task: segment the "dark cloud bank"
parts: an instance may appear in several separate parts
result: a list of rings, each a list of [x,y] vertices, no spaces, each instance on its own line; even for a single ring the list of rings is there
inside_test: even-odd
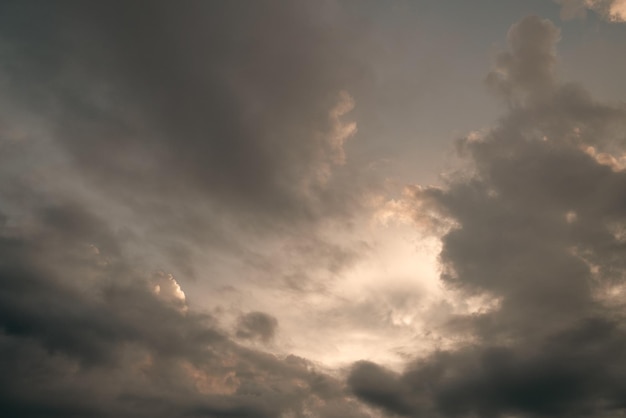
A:
[[[1,9],[3,106],[11,111],[1,120],[7,136],[31,138],[41,131],[79,177],[106,200],[100,211],[116,203],[129,210],[150,232],[150,242],[162,244],[165,256],[191,276],[195,247],[213,247],[213,252],[226,250],[247,258],[243,235],[281,230],[286,233],[310,235],[319,219],[348,219],[355,210],[364,184],[344,161],[343,143],[354,131],[347,115],[354,103],[349,93],[365,71],[350,46],[364,32],[337,12],[332,1],[314,5],[306,2],[209,2],[193,0],[175,4],[169,1],[103,2],[59,1],[4,2]],[[37,168],[49,163],[45,156],[29,157]]]
[[[62,150],[62,158],[94,190],[136,212],[162,220],[168,233],[213,228],[214,216],[234,217],[250,228],[299,228],[320,218],[348,216],[359,183],[346,184],[339,172],[328,182],[328,164],[342,165],[337,123],[350,102],[342,92],[361,71],[346,47],[358,35],[347,29],[337,34],[331,2],[320,7],[295,3],[187,2],[4,2],[0,8],[3,109],[0,202],[0,415],[8,417],[369,417],[364,405],[372,405],[394,416],[616,416],[626,408],[626,335],[623,329],[622,296],[615,297],[624,276],[626,177],[615,157],[624,146],[625,109],[596,103],[581,86],[559,83],[554,77],[554,45],[560,35],[551,23],[535,18],[524,19],[509,32],[510,52],[500,55],[487,83],[511,109],[484,138],[459,141],[459,152],[474,163],[474,173],[451,180],[445,189],[415,188],[415,199],[457,224],[443,238],[443,282],[470,295],[485,294],[499,301],[497,310],[450,320],[445,331],[462,341],[457,350],[437,352],[413,363],[400,375],[368,362],[355,364],[346,382],[318,372],[310,361],[292,356],[283,359],[238,345],[213,316],[190,310],[166,273],[145,274],[151,267],[128,251],[134,234],[116,225],[79,193],[55,193],[51,185],[62,182],[46,151],[32,152],[38,146]],[[280,324],[263,312],[242,314],[235,333],[241,339],[271,340]],[[213,218],[198,216],[197,207],[209,210]],[[46,141],[35,135],[42,128]]]
[[[301,183],[313,175],[332,146],[321,139],[334,128],[328,112],[336,106],[349,77],[359,76],[345,51],[351,34],[344,33],[324,4],[312,9],[304,3],[279,2],[270,4],[236,2],[217,6],[214,2],[189,1],[174,5],[166,1],[112,2],[31,2],[10,2],[3,7],[4,65],[8,76],[6,88],[16,104],[44,113],[57,140],[67,149],[83,174],[95,180],[99,186],[125,195],[141,191],[144,198],[161,197],[191,199],[195,196],[206,197],[230,210],[251,211],[256,215],[267,213],[274,217],[310,217],[330,207],[322,207],[328,197],[317,189],[320,206],[305,198]]]
[[[222,224],[234,219],[238,229],[263,235],[269,230],[310,230],[318,218],[347,215],[352,197],[340,190],[343,144],[351,128],[343,125],[342,115],[352,107],[345,80],[357,73],[340,39],[350,39],[350,33],[335,33],[340,27],[328,5],[285,2],[138,2],[8,1],[0,5],[1,104],[0,237],[0,417],[259,417],[300,416],[363,417],[365,408],[345,390],[345,384],[318,371],[310,361],[293,356],[280,358],[237,345],[216,317],[190,310],[174,278],[144,256],[140,248],[166,241],[184,263],[188,250],[202,239],[214,247],[229,248]],[[276,319],[262,312],[244,313],[235,332],[238,338],[270,342],[278,326]],[[124,225],[118,208],[128,208],[139,225]],[[141,237],[136,226],[152,232]]]
[[[449,219],[456,224],[443,236],[442,281],[466,295],[485,295],[498,301],[498,307],[490,312],[455,318],[448,323],[447,331],[461,340],[456,350],[439,351],[408,366],[400,375],[373,363],[356,363],[347,382],[359,398],[399,416],[478,416],[482,417],[591,416],[621,416],[626,409],[626,333],[624,327],[624,277],[626,241],[623,233],[626,219],[626,173],[617,161],[626,143],[626,107],[622,104],[613,106],[596,103],[580,85],[559,82],[555,77],[555,45],[561,35],[551,22],[531,16],[514,25],[508,33],[509,52],[497,55],[494,70],[487,76],[487,84],[510,108],[495,127],[481,135],[474,134],[458,142],[459,152],[473,163],[473,170],[453,176],[445,188],[414,188],[414,197],[421,207],[432,209],[437,217]]]

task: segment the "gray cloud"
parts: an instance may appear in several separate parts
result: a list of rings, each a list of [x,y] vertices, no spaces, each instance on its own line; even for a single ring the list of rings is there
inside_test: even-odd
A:
[[[159,262],[164,259],[179,274],[197,278],[197,265],[221,253],[236,254],[243,265],[256,266],[261,256],[249,247],[250,238],[307,235],[320,242],[316,229],[320,222],[337,222],[346,226],[363,205],[363,197],[378,182],[351,164],[342,147],[357,132],[350,112],[355,104],[350,94],[366,77],[367,67],[353,50],[364,31],[331,2],[314,6],[282,2],[262,4],[187,2],[177,6],[165,1],[133,3],[118,1],[88,5],[78,1],[34,2],[8,2],[2,6],[2,80],[3,102],[25,121],[8,117],[2,122],[8,131],[35,137],[38,133],[24,132],[24,126],[38,126],[54,149],[92,193],[99,194],[101,211],[126,215],[114,219],[152,246],[148,252]],[[45,165],[50,157],[42,154],[34,164]]]
[[[362,338],[396,324],[413,304],[423,303],[422,289],[372,287],[360,301],[332,293],[335,278],[378,249],[353,231],[369,193],[380,190],[379,180],[353,162],[344,148],[357,132],[351,109],[359,110],[359,92],[375,80],[363,51],[369,28],[331,1],[311,5],[305,2],[95,2],[4,1],[0,7],[0,329],[0,410],[2,416],[125,417],[378,417],[365,404],[381,408],[383,414],[410,416],[607,415],[624,410],[624,341],[621,294],[624,268],[624,142],[625,108],[596,102],[580,85],[560,82],[555,75],[557,27],[533,16],[513,26],[508,35],[510,51],[499,55],[486,83],[509,109],[494,129],[458,141],[457,148],[473,167],[450,178],[444,188],[409,188],[420,224],[433,220],[436,232],[444,231],[440,258],[444,283],[465,297],[478,296],[491,300],[495,308],[447,319],[453,310],[444,303],[435,325],[458,344],[455,350],[435,352],[410,364],[402,374],[368,361],[354,364],[346,381],[322,372],[314,362],[292,355],[274,355],[258,350],[257,341],[267,348],[283,337],[285,322],[266,299],[253,306],[218,305],[228,289],[251,305],[257,288],[290,300],[291,306],[316,305],[318,318],[297,326],[302,333],[321,339],[307,324],[355,331]],[[208,307],[187,290],[194,277],[197,289],[214,293]],[[352,287],[362,285],[358,277],[350,277]],[[317,307],[322,296],[329,306]]]
[[[558,82],[553,73],[555,43],[560,35],[551,22],[528,16],[512,27],[508,37],[511,51],[499,55],[487,82],[505,97],[510,108],[495,127],[481,135],[473,134],[458,142],[458,151],[471,162],[472,169],[452,175],[444,188],[411,188],[417,208],[427,208],[432,214],[414,213],[420,222],[432,215],[435,227],[441,228],[440,218],[449,219],[440,256],[443,283],[467,296],[490,297],[496,308],[467,316],[456,316],[447,323],[447,332],[459,340],[456,349],[437,352],[408,366],[401,375],[369,363],[357,363],[348,382],[359,398],[403,416],[611,416],[623,412],[625,388],[623,302],[611,294],[623,292],[625,242],[621,231],[625,222],[626,173],[615,163],[624,151],[626,120],[625,106],[596,103],[580,85]]]
[[[65,1],[54,4],[9,2],[5,7],[3,29],[5,41],[12,44],[5,59],[15,63],[6,69],[13,86],[7,89],[15,103],[31,109],[36,101],[40,113],[50,116],[55,137],[71,155],[81,172],[105,187],[132,200],[137,194],[170,199],[187,198],[259,216],[263,214],[282,219],[304,219],[345,208],[332,202],[339,197],[317,179],[336,158],[338,118],[350,109],[341,94],[355,77],[357,65],[345,51],[351,35],[329,32],[323,14],[329,6],[311,9],[303,3],[219,4],[193,1],[175,5],[167,2],[104,2],[88,6],[80,2]],[[24,34],[25,24],[38,30]],[[336,22],[329,28],[341,28]]]
[[[0,409],[8,416],[30,417],[45,416],[198,416],[277,417],[290,411],[298,416],[308,410],[326,416],[365,416],[362,408],[346,395],[340,382],[317,371],[312,363],[292,356],[282,360],[272,355],[244,348],[231,341],[211,316],[181,308],[181,300],[171,297],[176,291],[165,294],[173,279],[159,273],[153,278],[144,276],[138,263],[130,264],[122,252],[94,247],[92,243],[113,241],[117,238],[104,221],[94,218],[83,208],[59,204],[34,211],[29,228],[4,225],[0,232],[0,349],[3,374],[0,378]],[[276,327],[275,318],[256,311],[243,317],[240,328],[251,338],[270,339]],[[61,268],[51,266],[62,262]]]
[[[495,345],[468,346],[454,352],[439,352],[409,367],[401,376],[369,363],[360,363],[355,366],[349,381],[355,393],[363,399],[403,416],[472,416],[505,416],[510,413],[525,416],[613,416],[625,407],[622,400],[625,388],[623,384],[624,368],[624,329],[615,322],[593,319],[565,332],[553,335],[540,345],[517,343],[513,346]]]
[[[237,337],[245,339],[258,339],[264,342],[269,342],[274,336],[279,323],[275,318],[262,312],[250,312],[239,317],[237,325],[236,334]]]
[[[550,22],[538,19],[533,19],[512,26],[507,35],[507,39],[511,52],[502,52],[497,55],[494,70],[489,73],[487,79],[488,86],[509,100],[534,99],[552,90],[555,81],[554,67],[556,62],[554,47],[560,36],[559,30]]]
[[[197,258],[208,259],[226,253],[254,267],[269,262],[251,251],[246,241],[307,234],[332,271],[349,262],[351,250],[339,255],[314,234],[321,219],[349,220],[358,204],[360,189],[341,146],[355,132],[349,114],[353,101],[348,93],[356,64],[346,50],[352,34],[327,32],[327,22],[337,18],[331,3],[313,10],[303,3],[208,3],[194,0],[175,6],[167,2],[79,2],[6,2],[0,6],[0,107],[7,110],[0,118],[0,311],[0,415],[15,417],[277,417],[286,416],[365,417],[368,410],[345,390],[344,382],[321,372],[313,362],[293,356],[278,356],[245,347],[231,339],[217,316],[192,308],[179,284],[181,271],[191,278]],[[270,341],[278,323],[270,314],[254,312],[240,318],[240,337]],[[201,279],[211,284],[218,280],[204,271]]]

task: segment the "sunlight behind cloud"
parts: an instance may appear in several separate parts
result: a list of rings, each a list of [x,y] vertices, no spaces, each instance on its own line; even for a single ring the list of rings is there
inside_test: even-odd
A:
[[[230,1],[0,0],[0,354],[0,417],[174,418],[191,417],[272,418],[456,418],[615,417],[626,412],[626,116],[623,47],[625,39],[626,0],[444,1]]]

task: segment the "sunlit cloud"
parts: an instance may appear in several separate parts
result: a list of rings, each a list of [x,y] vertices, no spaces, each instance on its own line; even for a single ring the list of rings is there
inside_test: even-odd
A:
[[[624,0],[560,0],[562,18],[594,16],[560,26],[555,2],[459,2],[452,7],[441,2],[233,2],[9,1],[0,2],[0,415],[10,417],[220,418],[565,417],[613,417],[624,413],[626,370],[626,258],[626,109],[619,96],[626,86],[621,72],[604,71],[622,40],[626,11]],[[611,86],[598,96],[586,87]],[[593,51],[593,65],[587,45],[609,45]],[[576,75],[582,82],[567,81],[562,74]]]
[[[584,12],[587,10],[591,10],[599,14],[610,22],[626,22],[626,0],[557,0],[558,3],[562,5],[562,15],[564,18],[568,18],[584,16]]]

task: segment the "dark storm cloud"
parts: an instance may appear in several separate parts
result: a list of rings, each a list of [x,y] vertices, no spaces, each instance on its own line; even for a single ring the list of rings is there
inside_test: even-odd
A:
[[[137,219],[125,220],[130,229],[152,245],[152,257],[173,267],[177,274],[198,278],[197,265],[221,253],[236,254],[242,264],[255,267],[260,256],[249,248],[250,236],[306,235],[315,240],[319,223],[337,221],[345,226],[362,205],[362,195],[373,181],[346,160],[343,145],[356,131],[350,112],[355,103],[349,93],[366,77],[367,68],[354,52],[363,37],[362,26],[344,16],[332,1],[312,6],[305,2],[208,2],[191,0],[176,4],[168,1],[110,2],[45,1],[5,2],[0,7],[0,86],[3,92],[0,107],[10,109],[0,120],[8,138],[45,136],[86,187],[103,197],[102,211],[120,204]],[[297,271],[299,286],[307,289],[306,272]],[[34,166],[48,165],[49,155],[43,154]],[[50,182],[56,176],[46,174]]]
[[[348,97],[343,93],[358,76],[358,66],[346,45],[357,35],[343,28],[330,3],[313,8],[303,2],[213,2],[191,1],[176,3],[160,1],[82,3],[70,1],[36,2],[7,2],[2,8],[5,71],[14,103],[49,116],[57,140],[69,151],[83,174],[140,205],[148,198],[206,200],[226,211],[241,211],[257,216],[268,215],[282,219],[304,219],[344,209],[331,187],[318,182],[327,164],[341,160],[334,137],[341,111],[332,111]]]
[[[441,352],[422,360],[399,376],[369,363],[360,363],[355,366],[350,379],[354,392],[363,399],[403,416],[505,416],[509,415],[528,416],[613,416],[625,407],[623,400],[626,388],[623,383],[626,371],[624,351],[625,347],[624,329],[615,322],[597,319],[582,323],[565,332],[551,336],[539,345],[516,342],[514,346],[494,345],[469,346],[454,352]]]
[[[34,208],[29,227],[3,224],[0,233],[0,362],[3,372],[0,378],[0,406],[3,416],[22,417],[60,416],[102,417],[183,416],[223,417],[277,417],[289,412],[299,416],[308,410],[323,416],[361,416],[360,407],[346,396],[340,383],[320,373],[306,360],[293,357],[281,360],[271,355],[243,348],[229,340],[212,317],[190,311],[180,299],[168,297],[166,284],[174,280],[159,273],[152,277],[146,276],[140,264],[131,265],[115,247],[95,247],[93,243],[106,243],[118,239],[105,223],[74,204]],[[254,312],[242,318],[241,326],[250,338],[271,339],[277,320],[266,314]]]
[[[234,255],[248,252],[239,233],[253,235],[263,222],[274,226],[277,235],[325,215],[349,216],[351,196],[337,191],[345,186],[338,169],[345,163],[342,144],[354,130],[346,114],[352,107],[347,76],[354,68],[344,43],[352,37],[349,30],[338,37],[332,4],[310,10],[308,4],[243,2],[85,2],[9,1],[0,5],[0,108],[0,334],[0,416],[14,417],[268,417],[293,416],[364,417],[363,406],[346,393],[342,382],[319,372],[311,362],[292,356],[285,359],[237,345],[219,325],[219,318],[192,310],[170,267],[193,270],[191,248],[217,248]],[[267,313],[254,312],[243,317],[239,327],[245,337],[269,342],[276,330],[276,320]],[[163,261],[163,253],[177,262]]]
[[[393,372],[386,370],[382,367],[370,362],[362,361],[355,364],[351,373],[348,379],[348,384],[357,396],[373,404],[381,407],[393,413],[404,415],[410,414],[413,410],[412,402],[408,394],[396,375]]]
[[[481,135],[475,134],[458,142],[459,153],[473,163],[471,171],[452,176],[445,188],[411,188],[415,200],[434,214],[415,213],[421,222],[430,215],[438,228],[443,217],[452,225],[443,237],[440,258],[443,282],[465,296],[482,295],[495,301],[495,308],[487,312],[455,317],[447,325],[447,332],[459,341],[455,349],[435,353],[410,365],[402,374],[395,374],[371,363],[356,363],[348,382],[357,396],[390,412],[405,416],[611,416],[624,412],[626,370],[623,292],[626,248],[623,231],[626,220],[626,172],[617,164],[626,144],[626,107],[596,103],[580,85],[558,82],[554,73],[555,45],[560,33],[551,22],[529,16],[513,26],[508,35],[510,51],[497,56],[494,70],[486,80],[507,102],[509,109],[497,126]]]
[[[237,323],[236,336],[245,339],[259,339],[264,342],[270,341],[274,336],[279,322],[272,316],[262,312],[250,312],[239,317]]]

